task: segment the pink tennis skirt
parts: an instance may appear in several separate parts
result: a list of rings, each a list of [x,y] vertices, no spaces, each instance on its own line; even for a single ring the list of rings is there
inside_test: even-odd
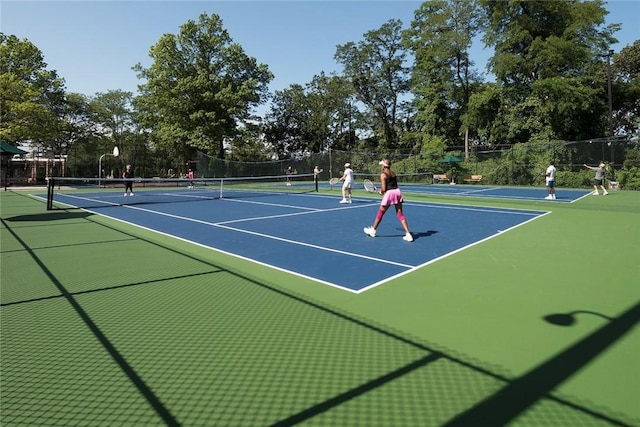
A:
[[[386,206],[395,205],[399,203],[403,203],[403,197],[400,189],[393,189],[385,192],[381,201],[381,205]]]

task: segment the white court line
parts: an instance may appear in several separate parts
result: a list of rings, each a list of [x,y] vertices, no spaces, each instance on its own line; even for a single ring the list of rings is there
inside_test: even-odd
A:
[[[316,208],[301,207],[296,205],[283,204],[273,203],[262,202],[246,200],[232,199],[224,198],[219,199],[222,201],[228,202],[243,203],[260,205],[267,206],[283,207],[290,208],[305,210],[314,211],[322,211],[322,209]]]
[[[545,213],[548,211],[520,208],[497,208],[468,205],[453,205],[445,203],[427,202],[407,202],[405,199],[404,206],[408,205],[427,206],[442,209],[462,210],[469,211],[474,211],[494,213],[499,213],[513,215],[526,215],[524,216],[538,215],[541,213]]]
[[[83,209],[89,212],[138,227],[156,233],[164,235],[214,251],[252,262],[290,274],[353,293],[360,294],[392,280],[405,275],[500,235],[527,223],[551,213],[550,211],[538,211],[530,209],[475,207],[471,205],[451,205],[443,203],[425,202],[404,203],[425,207],[432,207],[442,209],[462,210],[536,216],[505,230],[501,230],[494,234],[465,246],[418,265],[410,265],[334,249],[236,228],[225,225],[233,222],[251,221],[257,219],[268,219],[348,209],[370,207],[380,201],[362,205],[352,205],[342,206],[325,210],[317,209],[308,211],[227,221],[216,223],[155,211],[135,206],[123,205],[116,203],[99,201],[107,205],[122,206],[122,207],[177,219],[240,232],[283,242],[330,252],[397,266],[408,269],[402,272],[362,288],[356,290],[300,273],[279,267],[237,254],[199,243],[151,228],[96,212],[89,209]],[[95,199],[85,198],[77,196],[67,195],[66,196],[84,200],[95,201]],[[240,200],[227,199],[224,201],[241,202]],[[285,205],[276,205],[294,208],[300,207]],[[263,202],[253,202],[256,203],[267,204]],[[528,212],[517,212],[519,210]]]
[[[458,194],[473,194],[485,192],[490,191],[498,190],[501,188],[499,187],[486,187],[488,188],[476,189],[455,193]]]
[[[103,214],[89,209],[82,208],[83,210],[108,219],[119,222],[157,234],[169,237],[193,245],[198,246],[205,249],[210,250],[235,258],[240,259],[272,269],[296,276],[332,287],[352,293],[357,293],[353,289],[320,279],[316,277],[310,276],[294,271],[286,269],[251,258],[240,255],[236,253],[227,251],[197,242],[172,234],[168,233],[152,228],[147,227],[139,224]],[[61,202],[57,202],[76,208],[76,206],[71,205]]]
[[[591,194],[592,196],[592,192],[590,192],[578,198],[571,201],[570,203],[573,203],[578,201],[584,198],[586,198],[590,196]]]
[[[121,203],[116,203],[98,199],[96,198],[90,198],[69,194],[62,194],[62,196],[71,198],[76,199],[94,202],[100,203],[111,206],[121,206]],[[118,196],[121,197],[125,197],[123,196]],[[73,206],[76,207],[77,209],[77,206]],[[83,209],[85,208],[80,208]]]
[[[239,222],[237,220],[215,223],[191,218],[178,215],[159,212],[134,206],[122,205],[126,208],[186,221],[206,225],[257,236],[265,238],[320,250],[358,258],[370,260],[387,264],[399,266],[405,268],[410,268],[415,267],[412,265],[399,263],[380,258],[367,256],[341,250],[334,249],[312,244],[251,231],[224,225],[233,222]],[[316,211],[312,212],[301,212],[286,214],[261,217],[260,219],[268,219],[279,218],[297,215],[303,215],[326,211]],[[257,219],[258,218],[250,218],[245,221]]]
[[[504,230],[500,230],[496,233],[462,247],[421,264],[413,267],[408,270],[389,277],[353,292],[359,294],[374,288],[394,279],[410,273],[421,268],[453,255],[464,250],[489,240],[514,229],[551,213],[552,212],[545,212],[535,217]]]

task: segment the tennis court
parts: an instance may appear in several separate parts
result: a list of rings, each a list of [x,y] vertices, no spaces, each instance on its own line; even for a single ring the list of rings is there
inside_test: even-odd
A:
[[[369,197],[355,197],[350,205],[339,204],[335,196],[328,194],[286,192],[244,193],[219,196],[218,189],[201,188],[197,189],[141,189],[136,197],[124,197],[120,192],[92,189],[57,193],[54,201],[64,206],[83,207],[91,212],[184,240],[201,246],[262,264],[346,290],[358,292],[380,285],[399,275],[405,274],[537,218],[547,213],[543,211],[415,202],[407,202],[404,207],[411,215],[414,242],[410,245],[400,238],[405,234],[394,213],[390,212],[380,228],[376,239],[369,238],[361,230],[373,220],[380,200]],[[385,255],[380,254],[381,244],[385,249]]]
[[[455,185],[437,184],[435,185],[411,185],[406,187],[406,191],[414,193],[437,195],[457,196],[461,197],[466,196],[480,198],[487,198],[517,200],[525,200],[534,201],[544,199],[547,193],[545,188],[525,187],[488,186],[480,185]],[[555,203],[572,203],[580,199],[589,195],[590,191],[583,189],[559,189],[557,193],[557,199],[548,202]]]
[[[406,214],[416,239],[411,243],[401,241],[402,232],[393,212],[387,214],[374,240],[361,233],[374,217],[378,199],[359,189],[351,205],[340,205],[335,190],[166,203],[140,203],[114,192],[108,206],[92,197],[86,209],[60,208],[48,211],[41,191],[2,192],[1,401],[2,425],[342,425],[365,426],[412,425],[640,425],[637,397],[640,393],[640,348],[637,243],[640,233],[640,194],[617,191],[606,197],[573,197],[574,203],[467,195],[407,193]]]
[[[547,195],[546,188],[542,187],[493,186],[477,184],[433,184],[430,174],[427,182],[403,182],[403,192],[428,195],[467,197],[497,199],[538,201],[543,200]],[[547,202],[554,203],[572,203],[582,198],[588,196],[592,191],[586,189],[562,188],[557,191],[557,199]],[[357,176],[368,178],[377,179],[374,175],[360,174]],[[322,183],[321,188],[328,189],[332,187],[327,183]],[[340,186],[333,186],[334,191],[339,190]],[[361,187],[359,180],[357,186]],[[416,174],[417,177],[422,174]],[[427,177],[421,180],[427,180]]]

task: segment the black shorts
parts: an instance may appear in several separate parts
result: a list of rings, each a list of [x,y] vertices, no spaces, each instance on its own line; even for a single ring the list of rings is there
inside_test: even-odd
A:
[[[601,179],[594,179],[594,185],[598,186],[602,185],[603,180]]]

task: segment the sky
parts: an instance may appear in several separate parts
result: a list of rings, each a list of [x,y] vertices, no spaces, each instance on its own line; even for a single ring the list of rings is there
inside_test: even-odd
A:
[[[137,62],[148,68],[151,64],[148,51],[165,33],[178,34],[180,26],[190,20],[197,21],[200,13],[217,14],[234,42],[239,43],[247,54],[268,67],[275,76],[269,87],[271,92],[284,89],[295,83],[305,85],[322,72],[326,74],[341,73],[342,67],[333,60],[337,45],[362,41],[365,33],[379,28],[390,19],[400,19],[405,29],[409,26],[415,12],[422,2],[405,0],[358,0],[342,1],[312,0],[284,1],[262,0],[211,1],[87,0],[66,1],[0,0],[0,32],[30,41],[42,52],[48,70],[56,70],[59,76],[65,79],[67,91],[91,96],[117,89],[137,93],[137,85],[143,83],[132,69]],[[611,48],[617,52],[640,38],[638,19],[640,15],[640,0],[610,0],[606,5],[608,12],[606,23],[622,23],[622,29],[614,36],[620,41]],[[472,47],[471,55],[478,69],[484,73],[486,61],[492,53],[479,42]]]

